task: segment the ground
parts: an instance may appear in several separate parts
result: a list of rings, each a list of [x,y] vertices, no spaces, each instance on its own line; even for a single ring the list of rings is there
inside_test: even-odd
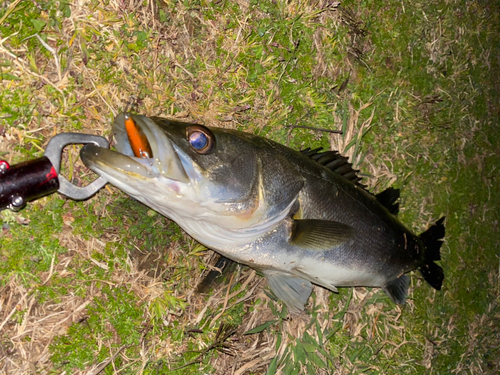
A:
[[[492,1],[431,0],[426,2],[357,0],[342,1],[204,1],[132,0],[16,1],[0,3],[0,157],[12,164],[42,156],[48,141],[57,133],[72,131],[109,136],[112,117],[124,110],[252,132],[295,148],[321,147],[339,150],[351,158],[371,190],[378,193],[389,186],[401,188],[400,220],[418,234],[442,216],[446,216],[446,234],[441,263],[446,276],[442,291],[433,290],[414,272],[406,306],[396,306],[377,288],[343,288],[336,294],[316,286],[304,314],[291,314],[275,299],[261,276],[241,266],[206,294],[197,293],[196,286],[212,263],[213,253],[188,237],[177,225],[109,186],[85,202],[74,202],[56,194],[30,203],[21,212],[1,211],[0,262],[0,372],[7,374],[101,373],[246,374],[403,374],[496,374],[500,372],[500,263],[499,232],[500,102],[500,2]],[[64,151],[62,174],[81,186],[96,177],[78,161],[78,145]],[[342,135],[327,131],[341,129]]]

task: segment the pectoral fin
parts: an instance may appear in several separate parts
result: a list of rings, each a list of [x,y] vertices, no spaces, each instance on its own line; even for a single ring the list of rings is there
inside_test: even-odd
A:
[[[289,241],[290,243],[310,250],[323,251],[330,250],[350,240],[355,235],[355,229],[350,226],[334,221],[308,219],[302,220],[294,220],[292,226],[292,233]]]
[[[284,273],[273,271],[264,272],[269,286],[278,298],[284,302],[285,302],[290,312],[294,312],[303,311],[306,303],[312,291],[312,284],[307,280]]]

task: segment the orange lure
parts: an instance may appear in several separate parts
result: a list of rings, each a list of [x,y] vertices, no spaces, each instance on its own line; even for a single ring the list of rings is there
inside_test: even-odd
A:
[[[125,116],[125,126],[131,147],[134,153],[134,157],[147,158],[152,157],[152,152],[146,137],[135,123],[131,116],[127,113]]]

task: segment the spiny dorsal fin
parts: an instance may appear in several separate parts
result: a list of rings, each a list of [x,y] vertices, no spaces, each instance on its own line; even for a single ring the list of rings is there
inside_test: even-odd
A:
[[[363,179],[357,175],[359,171],[352,168],[352,163],[349,163],[347,157],[343,156],[337,151],[331,151],[321,152],[322,147],[314,149],[308,148],[300,151],[305,155],[332,171],[340,175],[371,194],[366,188],[366,186],[360,182]],[[399,203],[395,203],[399,198],[400,193],[399,189],[389,188],[374,196],[391,214],[396,215],[399,211]]]
[[[322,147],[314,149],[308,148],[301,150],[302,153],[326,168],[342,176],[360,187],[364,188],[367,186],[360,182],[362,178],[357,175],[359,171],[352,168],[352,163],[349,163],[347,157],[343,156],[337,151],[329,151],[321,152]]]

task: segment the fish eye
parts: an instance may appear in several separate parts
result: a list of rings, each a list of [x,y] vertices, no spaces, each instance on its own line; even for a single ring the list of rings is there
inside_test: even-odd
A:
[[[186,132],[187,139],[191,148],[195,151],[200,154],[206,154],[210,153],[213,149],[215,145],[215,138],[212,132],[207,128],[200,125],[195,125],[187,127]]]
[[[189,141],[192,147],[196,150],[200,150],[204,149],[207,145],[208,144],[208,140],[205,134],[201,132],[193,132],[195,133],[191,133],[189,137]]]

